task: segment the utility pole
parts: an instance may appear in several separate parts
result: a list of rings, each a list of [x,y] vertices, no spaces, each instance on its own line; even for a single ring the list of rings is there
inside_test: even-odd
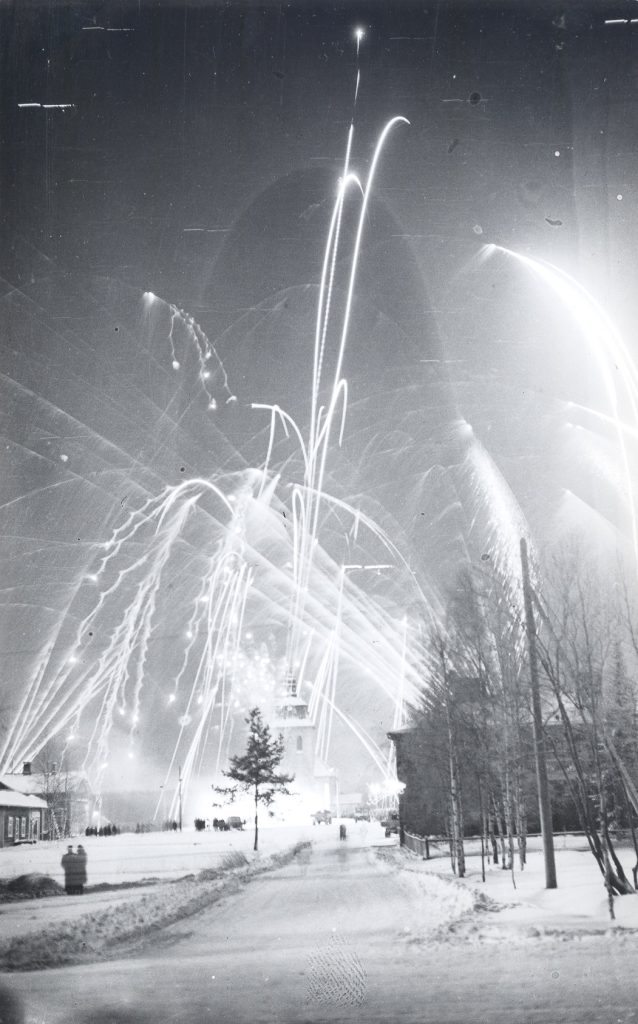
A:
[[[179,828],[180,834],[182,831],[182,787],[181,764],[178,768],[179,802]]]
[[[536,630],[533,611],[532,594],[529,576],[529,566],[526,540],[521,537],[520,548],[526,626],[529,654],[536,770],[541,829],[544,854],[546,889],[557,889],[557,883],[554,852],[551,804],[548,780],[545,741],[543,728],[536,642]]]

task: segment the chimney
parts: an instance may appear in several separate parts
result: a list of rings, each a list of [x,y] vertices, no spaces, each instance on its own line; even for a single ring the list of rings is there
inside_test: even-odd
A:
[[[31,775],[31,762],[27,761],[23,762],[23,769],[22,774],[26,776],[27,775]]]

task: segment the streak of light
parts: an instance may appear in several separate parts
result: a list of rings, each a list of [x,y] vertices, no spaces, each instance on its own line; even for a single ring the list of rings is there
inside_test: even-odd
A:
[[[627,450],[624,425],[619,412],[619,389],[616,384],[617,375],[631,411],[633,420],[638,429],[638,370],[620,334],[604,309],[584,286],[560,268],[550,263],[533,259],[503,247],[493,245],[488,247],[488,253],[499,251],[514,259],[530,270],[546,284],[558,297],[579,327],[600,369],[605,388],[618,441],[625,478],[625,491],[630,513],[632,539],[635,561],[638,569],[638,520],[634,495],[633,477]]]
[[[312,359],[311,421],[307,439],[286,411],[275,405],[254,406],[270,413],[267,453],[261,469],[248,469],[228,487],[228,480],[195,478],[151,496],[127,514],[106,542],[94,545],[93,572],[80,577],[97,585],[83,590],[92,606],[77,623],[74,639],[64,650],[80,650],[101,624],[108,624],[102,647],[89,658],[66,658],[60,666],[51,659],[58,638],[52,638],[21,702],[21,708],[5,742],[1,761],[14,765],[25,751],[40,749],[49,738],[64,729],[77,731],[80,715],[91,709],[92,724],[87,757],[98,791],[108,760],[110,730],[118,714],[134,729],[142,720],[142,698],[150,683],[149,650],[156,633],[162,589],[184,541],[191,517],[205,513],[213,526],[211,550],[202,555],[187,612],[175,628],[183,642],[167,703],[180,702],[179,732],[166,777],[181,763],[185,788],[202,757],[210,729],[218,730],[217,770],[229,746],[234,710],[253,698],[260,685],[272,686],[280,668],[265,655],[251,664],[244,643],[248,599],[277,610],[282,585],[285,589],[288,625],[285,666],[315,677],[311,702],[320,719],[321,747],[328,752],[334,712],[342,717],[382,769],[384,756],[360,728],[334,707],[340,657],[360,665],[360,644],[382,642],[382,650],[372,654],[382,688],[395,685],[398,654],[394,628],[354,584],[344,589],[345,565],[341,573],[337,619],[331,604],[336,587],[327,570],[328,557],[320,545],[321,512],[327,507],[350,517],[355,537],[361,525],[382,542],[402,571],[408,565],[374,520],[328,494],[325,483],[330,451],[343,440],[349,391],[342,373],[364,226],[379,161],[390,130],[408,120],[400,115],[387,122],[377,142],[365,184],[349,170],[355,127],[350,123],[343,166],[324,253]],[[235,401],[220,357],[193,316],[147,291],[142,298],[146,309],[145,330],[167,323],[169,361],[177,371],[189,367],[196,356],[198,381],[212,409],[217,403],[210,389],[210,360],[216,358],[226,403]],[[354,242],[345,274],[346,302],[341,324],[333,324],[332,294],[340,272],[341,225],[345,202],[361,198]],[[269,472],[277,430],[295,440],[304,461],[301,479],[289,481]],[[278,512],[270,506],[279,485],[291,484],[292,531],[282,541],[272,526]],[[326,351],[333,344],[336,367],[325,405],[319,402]],[[252,544],[252,526],[258,539],[271,528],[279,546],[272,557]],[[379,571],[395,565],[362,561],[349,567]],[[316,650],[328,637],[327,652],[319,659]],[[216,512],[197,510],[203,498]],[[257,573],[266,569],[267,579],[257,581]],[[402,659],[401,677],[408,675]]]
[[[632,438],[638,440],[638,429],[623,421],[617,422],[615,418],[598,410],[572,401],[566,402],[567,408],[576,408],[604,422],[617,428],[619,426],[622,431]]]

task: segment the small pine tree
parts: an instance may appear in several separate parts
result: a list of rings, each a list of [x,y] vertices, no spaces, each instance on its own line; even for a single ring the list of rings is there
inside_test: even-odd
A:
[[[258,804],[270,805],[277,793],[290,794],[287,785],[294,780],[294,776],[278,773],[277,769],[285,755],[283,737],[273,740],[268,725],[264,723],[260,709],[256,707],[251,709],[248,716],[245,720],[249,728],[248,738],[245,753],[231,757],[229,770],[222,773],[238,785],[227,788],[215,787],[216,791],[234,797],[238,790],[252,793],[255,805],[255,818],[254,851],[258,849]]]

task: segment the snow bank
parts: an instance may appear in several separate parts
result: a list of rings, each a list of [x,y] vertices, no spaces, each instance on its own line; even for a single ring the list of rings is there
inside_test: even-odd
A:
[[[80,837],[0,849],[0,879],[8,879],[28,872],[51,876],[63,885],[64,880],[61,858],[69,843],[82,843],[87,851],[89,884],[115,884],[137,882],[146,879],[175,879],[218,865],[230,851],[239,851],[252,859],[253,831],[249,828],[243,831],[221,832],[208,831],[200,832],[185,828],[183,832],[126,833],[108,837]],[[273,829],[260,824],[260,846],[269,853],[292,846],[296,842],[311,838],[312,827],[283,826]]]
[[[227,863],[218,870],[209,869],[194,877],[150,890],[143,896],[97,912],[92,912],[70,921],[65,921],[0,943],[0,968],[7,970],[31,970],[91,961],[116,954],[121,957],[124,947],[137,947],[160,929],[197,913],[225,896],[238,890],[242,884],[256,875],[281,866],[291,860],[310,843],[298,843],[291,849],[268,856],[249,864],[244,856],[235,852],[230,854]]]
[[[377,850],[377,855],[404,877],[416,878],[436,909],[429,915],[433,920],[412,939],[416,942],[453,941],[517,944],[545,939],[556,941],[586,941],[589,937],[613,936],[616,941],[635,941],[638,930],[638,894],[614,898],[615,921],[610,919],[607,895],[601,874],[590,852],[576,849],[557,849],[556,854],[558,888],[552,891],[545,888],[543,855],[540,849],[531,849],[524,871],[516,870],[514,875],[494,865],[486,865],[486,882],[482,882],[480,858],[468,857],[466,878],[459,879],[452,875],[449,861],[443,858],[425,861],[407,849],[396,847]],[[622,857],[629,878],[633,851],[623,850]]]

